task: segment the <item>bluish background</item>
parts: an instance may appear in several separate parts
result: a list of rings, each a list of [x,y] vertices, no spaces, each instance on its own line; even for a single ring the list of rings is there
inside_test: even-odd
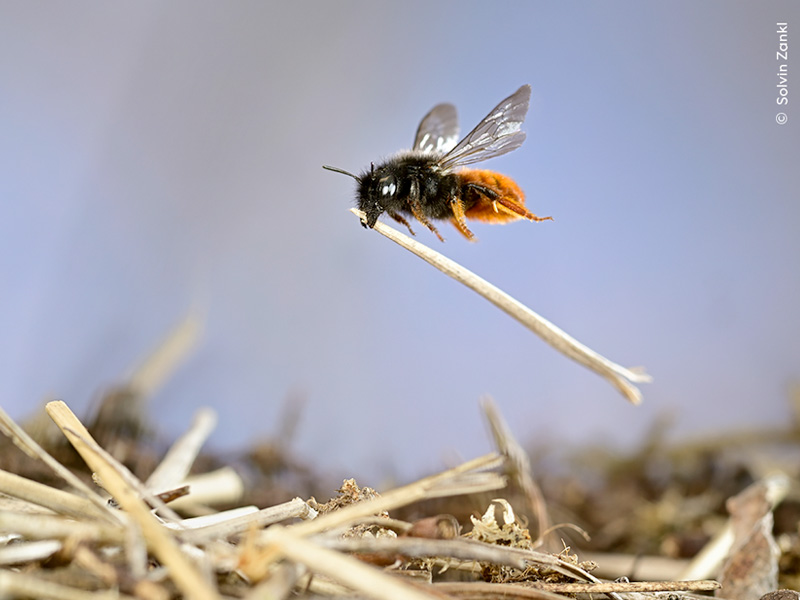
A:
[[[800,376],[800,134],[800,88],[795,83],[800,4],[792,1],[558,2],[194,2],[2,3],[0,16],[0,403],[19,419],[53,395],[84,412],[101,388],[121,379],[191,307],[206,314],[204,338],[190,359],[152,400],[150,410],[167,438],[184,430],[197,406],[210,405],[221,411],[214,447],[235,450],[275,432],[286,397],[307,397],[295,444],[299,455],[331,473],[415,475],[460,456],[474,456],[490,448],[478,408],[478,397],[491,393],[521,440],[621,444],[639,443],[659,416],[673,415],[675,436],[707,435],[737,427],[779,425],[789,419],[788,388]],[[489,304],[359,223],[350,212],[354,181],[319,168],[326,163],[354,171],[411,144],[419,119],[437,102],[454,102],[465,133],[495,105],[525,82],[534,88],[523,148],[485,165],[510,175],[526,190],[530,209],[554,222],[473,226],[480,243],[470,245],[444,223],[445,245],[419,226],[418,237],[498,285],[597,351],[626,366],[644,365],[656,380],[643,388],[645,404],[635,409],[601,378],[564,358]],[[788,124],[776,124],[778,22],[790,23]]]

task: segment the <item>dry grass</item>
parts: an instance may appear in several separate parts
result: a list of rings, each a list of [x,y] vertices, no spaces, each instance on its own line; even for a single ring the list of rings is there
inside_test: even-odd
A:
[[[0,489],[7,498],[0,514],[0,527],[7,539],[0,561],[7,567],[0,575],[0,589],[9,597],[73,598],[110,597],[110,588],[121,597],[169,598],[282,597],[298,593],[325,594],[348,591],[374,598],[482,597],[493,589],[505,596],[562,598],[565,594],[714,589],[714,582],[618,583],[599,580],[589,572],[593,565],[579,562],[568,550],[557,554],[539,552],[507,500],[492,501],[482,517],[472,517],[473,530],[462,537],[454,520],[439,515],[407,523],[389,518],[389,512],[436,499],[453,503],[465,495],[502,495],[508,481],[501,471],[515,472],[516,465],[500,454],[484,456],[404,486],[378,494],[349,480],[340,491],[340,496],[325,505],[299,498],[261,510],[251,506],[211,512],[203,517],[187,518],[178,515],[163,502],[171,490],[185,485],[186,462],[192,462],[200,445],[186,443],[207,436],[207,416],[201,415],[152,473],[161,487],[150,487],[104,450],[63,402],[49,402],[47,412],[92,471],[98,488],[74,487],[63,490],[8,474],[0,481]],[[22,441],[38,457],[49,455],[30,438]],[[443,571],[455,576],[457,581],[440,581]],[[9,432],[16,429],[6,415],[2,418]],[[506,437],[505,446],[519,446]],[[192,498],[191,485],[184,501]],[[231,494],[220,489],[221,498]]]

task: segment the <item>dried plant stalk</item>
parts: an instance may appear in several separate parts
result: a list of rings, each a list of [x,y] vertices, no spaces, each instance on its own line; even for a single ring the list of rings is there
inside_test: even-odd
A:
[[[216,425],[216,414],[212,409],[206,408],[198,411],[189,430],[185,433],[172,445],[164,458],[147,479],[146,485],[151,492],[159,492],[181,484],[188,474],[202,446]]]
[[[114,526],[98,520],[83,516],[84,520],[74,520],[54,515],[0,511],[0,532],[12,532],[28,539],[63,539],[68,538],[93,541],[105,543],[116,543],[120,544],[124,542],[125,530],[120,526]]]
[[[202,320],[197,314],[192,312],[185,317],[146,358],[133,372],[128,379],[128,385],[144,398],[149,397],[163,384],[198,343],[202,328]]]
[[[615,581],[588,583],[561,583],[533,582],[531,586],[566,594],[599,593],[607,594],[615,592],[620,593],[643,592],[667,592],[686,591],[695,592],[716,590],[721,588],[721,584],[713,580],[694,580],[692,581]]]
[[[266,527],[268,525],[292,518],[310,519],[316,517],[316,513],[306,502],[298,497],[285,503],[259,510],[255,509],[252,513],[233,517],[225,521],[186,530],[182,534],[182,539],[196,543],[200,543],[244,533],[249,530]]]
[[[434,557],[439,558],[446,557],[459,560],[508,566],[523,571],[532,564],[558,572],[568,577],[587,582],[600,583],[599,579],[575,564],[561,559],[554,555],[525,549],[487,543],[465,539],[439,540],[410,537],[386,538],[335,538],[331,536],[316,536],[315,540],[329,548],[355,553],[389,555],[400,555],[408,557],[425,558]]]
[[[41,461],[66,482],[82,494],[100,510],[100,518],[108,521],[119,522],[118,516],[106,504],[105,500],[70,471],[50,455],[0,407],[0,430],[19,448],[30,457]]]
[[[685,591],[692,592],[716,590],[720,588],[720,583],[710,580],[699,581],[659,582],[611,582],[589,583],[559,583],[531,582],[524,585],[514,584],[474,582],[470,583],[437,583],[432,586],[438,591],[463,598],[467,597],[508,598],[527,598],[543,600],[553,600],[566,598],[562,594],[597,594],[645,592],[649,593],[662,592],[678,592]]]
[[[43,560],[51,556],[63,548],[63,542],[56,540],[37,540],[39,541],[21,542],[0,547],[0,565],[4,566]]]
[[[107,462],[100,449],[91,437],[89,433],[64,402],[57,401],[47,404],[47,411],[90,468],[98,475],[106,488],[124,510],[138,524],[150,550],[169,569],[171,578],[187,597],[202,600],[215,600],[221,598],[208,580],[205,579],[197,568],[181,550],[172,534],[157,520],[139,494],[118,471]]]
[[[596,563],[598,567],[592,572],[599,577],[613,578],[624,572],[631,578],[654,581],[655,580],[675,580],[680,579],[679,574],[689,566],[689,559],[677,559],[659,556],[613,553],[605,553],[581,552],[582,559]]]
[[[292,529],[274,525],[268,531],[270,544],[279,554],[305,566],[313,571],[327,576],[355,590],[359,591],[367,597],[383,600],[427,600],[441,598],[437,593],[410,584],[362,562],[357,559],[323,547],[296,534]]]
[[[534,600],[567,600],[568,597],[542,589],[524,586],[517,584],[488,583],[484,582],[458,583],[448,583],[444,582],[432,584],[434,589],[450,597],[481,600],[483,599],[492,600],[499,598]]]
[[[625,368],[607,359],[581,343],[553,324],[498,288],[452,260],[379,221],[373,226],[376,231],[418,256],[433,266],[476,292],[521,323],[563,354],[604,377],[633,404],[639,404],[642,399],[641,391],[632,383],[644,383],[653,380],[643,370]],[[363,212],[351,209],[363,221],[365,217]]]
[[[121,593],[117,590],[107,590],[92,592],[38,579],[35,575],[4,570],[0,572],[0,589],[3,593],[3,598],[11,598],[26,597],[37,598],[41,600],[135,600],[134,597]]]
[[[490,397],[484,397],[481,402],[484,413],[499,452],[506,456],[506,468],[511,476],[518,484],[523,491],[534,516],[537,520],[537,543],[545,543],[545,537],[550,527],[550,521],[545,500],[543,494],[531,475],[532,471],[528,455],[514,437],[496,405]]]
[[[77,518],[99,519],[106,523],[118,521],[110,517],[108,507],[100,508],[92,502],[73,493],[57,489],[0,469],[0,492],[49,509],[57,513]]]
[[[232,467],[226,466],[213,471],[189,476],[180,482],[189,486],[189,494],[170,502],[169,506],[175,510],[191,510],[199,505],[212,506],[218,504],[233,503],[239,500],[243,494],[245,485],[240,475]]]
[[[490,454],[467,462],[441,473],[417,481],[407,485],[390,491],[376,498],[355,504],[327,513],[312,520],[292,526],[293,531],[302,535],[309,535],[349,525],[358,519],[427,499],[496,490],[506,486],[505,478],[493,472],[479,472],[489,469],[495,468],[502,464],[502,458],[496,454]]]
[[[441,473],[427,477],[374,498],[346,506],[337,510],[329,512],[312,520],[289,526],[292,537],[302,537],[350,526],[360,519],[422,500],[440,497],[483,492],[503,488],[506,483],[505,478],[496,473],[483,471],[496,468],[502,464],[502,458],[496,454],[490,454],[467,462]],[[250,563],[247,569],[249,576],[255,579],[261,579],[284,555],[274,547],[273,527],[259,533],[253,538],[262,546],[266,545],[268,549],[257,553],[253,559],[241,559]],[[243,552],[243,556],[249,553],[245,543]]]

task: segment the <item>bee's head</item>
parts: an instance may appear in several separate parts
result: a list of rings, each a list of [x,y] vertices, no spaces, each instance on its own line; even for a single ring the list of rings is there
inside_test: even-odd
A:
[[[359,176],[335,167],[323,166],[325,169],[344,174],[354,178],[358,185],[358,208],[366,214],[365,227],[373,228],[378,218],[386,209],[387,204],[391,204],[396,195],[397,189],[397,184],[395,176],[380,169],[376,170],[373,162],[368,171]]]

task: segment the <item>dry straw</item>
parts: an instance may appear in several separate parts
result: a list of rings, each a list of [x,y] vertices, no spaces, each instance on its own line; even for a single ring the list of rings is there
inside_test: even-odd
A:
[[[626,583],[601,581],[572,561],[525,547],[512,547],[467,538],[437,539],[406,537],[341,536],[367,520],[384,527],[394,520],[379,515],[406,505],[434,498],[499,491],[507,481],[497,470],[503,466],[511,473],[525,463],[518,455],[521,451],[514,440],[501,433],[506,428],[500,414],[485,403],[503,454],[488,454],[380,495],[321,514],[300,498],[261,510],[246,506],[197,518],[180,518],[163,506],[153,488],[141,482],[94,441],[89,432],[63,402],[48,403],[47,411],[121,509],[99,508],[71,492],[45,491],[46,486],[15,476],[0,477],[0,492],[6,495],[5,505],[17,508],[0,510],[0,531],[16,539],[0,559],[4,564],[40,564],[55,552],[70,558],[83,575],[71,585],[47,581],[42,569],[28,568],[20,572],[0,571],[0,596],[50,598],[128,598],[117,590],[120,575],[109,559],[121,548],[128,570],[122,577],[137,584],[129,587],[138,597],[167,598],[170,594],[157,573],[173,581],[182,598],[222,598],[215,574],[238,574],[241,598],[288,598],[293,591],[324,595],[347,593],[381,600],[501,597],[566,600],[571,593],[603,594],[621,600],[619,593],[714,589],[715,582]],[[525,572],[560,573],[560,581],[531,580],[521,584],[470,582],[444,584],[418,578],[413,570],[382,569],[359,560],[358,556],[398,556],[426,561],[437,567],[478,574],[489,565]],[[214,415],[201,410],[190,430],[178,441],[154,473],[173,473],[157,483],[172,486],[194,461],[214,421]],[[144,548],[162,565],[154,569],[143,564]],[[13,439],[20,428],[7,419],[5,430]],[[93,591],[99,577],[111,591]],[[23,437],[14,441],[21,445],[34,444]],[[302,519],[299,523],[278,525],[288,519]],[[85,581],[88,587],[82,590],[77,581]]]
[[[633,383],[648,383],[653,379],[640,368],[627,368],[614,363],[586,346],[503,291],[442,254],[379,221],[375,223],[374,229],[384,236],[421,258],[444,273],[470,288],[521,323],[563,354],[604,377],[633,404],[639,404],[643,398],[640,391]],[[363,222],[365,218],[364,213],[356,209],[351,209]]]

